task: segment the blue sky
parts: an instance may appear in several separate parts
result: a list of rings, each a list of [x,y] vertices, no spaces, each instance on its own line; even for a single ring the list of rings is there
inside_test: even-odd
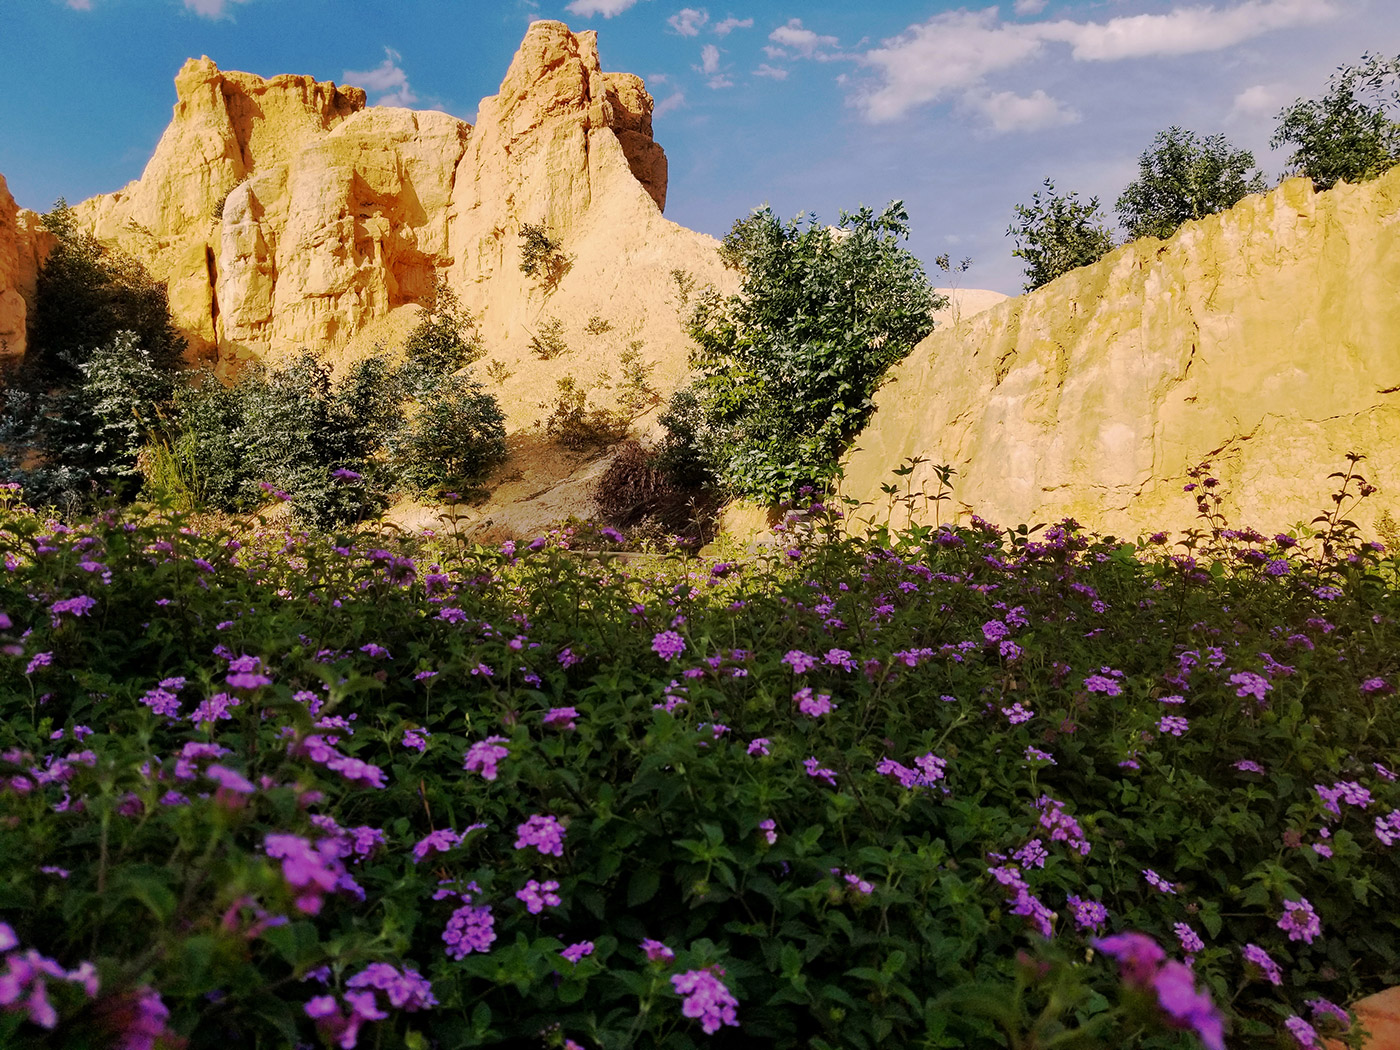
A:
[[[298,73],[366,86],[373,101],[440,109],[472,121],[479,99],[494,93],[529,20],[558,17],[575,29],[596,28],[604,68],[642,74],[658,104],[654,132],[670,158],[669,218],[717,236],[765,201],[786,218],[804,210],[833,221],[840,210],[902,197],[911,213],[913,249],[930,265],[940,251],[974,260],[961,284],[1018,292],[1022,271],[1006,232],[1016,202],[1027,202],[1046,176],[1111,208],[1156,132],[1175,124],[1250,148],[1271,178],[1281,173],[1285,159],[1267,148],[1279,107],[1297,97],[1321,95],[1328,73],[1365,52],[1400,54],[1400,0],[1002,0],[1000,4],[918,0],[873,3],[749,0],[503,0],[374,0],[0,0],[0,170],[21,205],[44,211],[60,194],[71,201],[118,188],[139,175],[171,115],[174,75],[185,58],[207,54],[222,67],[261,74]]]

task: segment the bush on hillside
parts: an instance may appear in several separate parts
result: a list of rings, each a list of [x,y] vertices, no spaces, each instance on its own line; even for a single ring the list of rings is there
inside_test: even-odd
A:
[[[1039,191],[1033,195],[1031,205],[1015,205],[1016,220],[1007,230],[1017,243],[1011,255],[1023,259],[1026,279],[1024,291],[1032,291],[1079,267],[1092,264],[1114,248],[1113,236],[1103,225],[1097,196],[1081,203],[1075,191],[1065,195],[1057,194],[1052,180],[1047,178],[1044,183],[1044,198]]]
[[[695,451],[714,478],[734,493],[777,503],[805,485],[825,482],[848,443],[869,416],[874,391],[888,368],[907,354],[933,328],[932,310],[940,304],[918,260],[899,243],[908,236],[908,216],[900,201],[877,213],[868,208],[842,215],[835,228],[801,217],[784,224],[766,207],[735,223],[719,249],[723,263],[741,276],[740,292],[725,297],[711,290],[697,299],[686,327],[695,345],[691,360],[699,374],[691,391],[705,424],[693,432],[705,442]]]
[[[1289,158],[1290,174],[1309,176],[1317,188],[1325,190],[1342,181],[1355,183],[1376,177],[1400,161],[1400,56],[1385,58],[1367,54],[1354,66],[1341,67],[1328,81],[1328,90],[1321,99],[1297,100],[1279,113],[1279,124],[1270,143],[1272,147],[1289,146],[1294,149]]]
[[[1252,152],[1234,147],[1221,135],[1199,137],[1190,131],[1174,126],[1157,134],[1151,147],[1139,159],[1140,176],[1126,188],[1115,206],[1130,240],[1145,237],[1168,238],[1185,222],[1230,209],[1248,194],[1263,192],[1268,186],[1262,173],[1252,170],[1256,164]]]

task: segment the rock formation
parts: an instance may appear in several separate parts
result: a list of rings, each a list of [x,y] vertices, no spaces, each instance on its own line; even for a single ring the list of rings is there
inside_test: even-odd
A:
[[[38,270],[52,243],[52,235],[43,229],[38,216],[30,211],[18,208],[4,179],[0,175],[0,366],[8,366],[22,359],[26,346],[26,322],[34,302],[35,288]]]
[[[1195,503],[1181,491],[1187,469],[1207,459],[1222,482],[1230,521],[1276,531],[1331,508],[1329,472],[1345,468],[1347,451],[1365,453],[1364,472],[1382,491],[1363,510],[1370,520],[1400,493],[1400,168],[1373,182],[1316,193],[1306,179],[1293,179],[1224,213],[1188,224],[1168,241],[1141,239],[1038,290],[931,334],[895,371],[876,399],[877,410],[847,461],[845,493],[873,504],[861,514],[883,519],[888,502],[879,486],[909,457],[925,457],[910,479],[913,490],[937,491],[932,464],[954,466],[956,506],[1002,524],[1051,522],[1069,515],[1096,529],[1128,535],[1194,525]]]
[[[665,221],[666,157],[651,135],[652,99],[637,76],[601,71],[594,33],[573,33],[561,22],[533,22],[496,95],[481,102],[476,129],[444,113],[366,106],[364,91],[302,76],[262,77],[220,70],[208,57],[187,62],[178,74],[173,119],[139,181],[77,206],[76,212],[101,240],[133,254],[168,286],[172,310],[196,357],[212,361],[227,375],[249,360],[277,358],[305,347],[339,361],[400,341],[436,281],[444,278],[478,320],[486,352],[512,374],[497,391],[513,431],[529,428],[565,373],[607,404],[620,350],[639,340],[660,392],[679,386],[688,366],[672,270],[724,287],[733,285],[715,254],[716,241]],[[527,223],[542,225],[562,247],[568,268],[550,288],[520,272],[520,228]],[[542,362],[530,350],[532,336],[557,318],[570,353]]]

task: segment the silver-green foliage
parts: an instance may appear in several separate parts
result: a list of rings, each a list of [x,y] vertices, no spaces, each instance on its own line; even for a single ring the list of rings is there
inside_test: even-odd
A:
[[[1329,189],[1339,181],[1357,182],[1376,177],[1400,161],[1400,67],[1400,55],[1388,59],[1366,53],[1357,65],[1340,67],[1329,80],[1327,93],[1320,99],[1298,99],[1279,113],[1279,124],[1270,143],[1272,147],[1293,146],[1289,159],[1290,173],[1310,177],[1318,189]]]
[[[1157,134],[1152,145],[1139,159],[1139,177],[1126,188],[1115,204],[1122,225],[1131,240],[1148,236],[1167,239],[1184,223],[1229,209],[1248,194],[1262,192],[1268,187],[1263,174],[1254,170],[1256,160],[1250,151],[1232,146],[1222,134],[1199,137],[1191,131],[1174,126]]]

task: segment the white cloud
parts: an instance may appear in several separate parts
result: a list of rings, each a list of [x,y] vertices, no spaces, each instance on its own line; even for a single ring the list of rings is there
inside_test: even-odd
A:
[[[740,20],[731,16],[713,25],[713,32],[717,35],[722,37],[727,35],[735,29],[747,29],[753,27],[755,21],[752,17]]]
[[[183,0],[185,8],[202,17],[217,20],[229,16],[228,8],[233,4],[246,2],[246,0]],[[80,9],[90,9],[90,5]]]
[[[1048,21],[1012,23],[1001,21],[996,6],[979,11],[960,10],[937,15],[864,53],[862,63],[876,71],[876,79],[859,87],[853,101],[864,110],[867,119],[877,122],[897,119],[914,107],[952,97],[980,86],[987,75],[1019,65],[1041,54],[1049,43],[1069,45],[1074,60],[1101,61],[1218,51],[1271,31],[1314,24],[1339,14],[1337,0],[1244,0],[1231,6],[1180,6],[1164,14],[1122,16],[1102,22]]]
[[[714,75],[719,71],[720,50],[713,44],[706,44],[702,49],[700,71],[707,75]]]
[[[584,17],[590,17],[601,15],[605,18],[609,19],[624,12],[634,6],[639,0],[574,0],[565,6],[569,12]]]
[[[835,36],[821,35],[810,29],[805,28],[800,18],[793,18],[787,24],[776,29],[769,35],[769,39],[780,46],[790,48],[805,58],[820,58],[827,57],[823,49],[837,46],[838,40]]]
[[[386,47],[384,60],[374,69],[366,71],[343,71],[343,83],[360,87],[374,97],[373,104],[406,107],[417,101],[418,97],[412,90],[406,73],[398,64],[402,57],[396,50]]]
[[[704,9],[685,8],[668,18],[668,22],[676,33],[682,36],[690,37],[697,36],[702,28],[708,21],[708,12]]]
[[[92,0],[66,0],[66,4],[70,9],[84,11],[88,11],[92,10]]]
[[[777,80],[785,80],[789,74],[789,70],[772,66],[766,63],[762,63],[754,71],[755,76],[765,77]]]
[[[1149,14],[1113,18],[1104,23],[1059,21],[1039,26],[1045,39],[1071,43],[1073,58],[1088,61],[1108,61],[1155,55],[1177,55],[1221,50],[1271,31],[1313,24],[1335,16],[1339,12],[1332,0],[1250,0],[1225,9],[1208,6],[1178,7],[1163,15]]]
[[[682,91],[677,91],[654,106],[652,114],[653,118],[658,118],[674,110],[685,107],[685,97]]]
[[[766,55],[772,59],[781,59],[790,57],[789,52],[782,48],[769,45],[765,45],[763,49]]]
[[[726,75],[722,74],[711,78],[707,83],[707,86],[712,89],[722,89],[729,88],[734,86],[734,81]]]
[[[1291,100],[1281,84],[1257,84],[1249,87],[1237,94],[1228,115],[1229,119],[1250,119],[1274,115]]]
[[[915,106],[939,100],[951,93],[977,84],[986,74],[1016,65],[1039,52],[1043,46],[1036,26],[999,23],[996,7],[980,12],[960,11],[941,14],[864,54],[864,61],[881,72],[881,84],[857,100],[871,121],[894,120]]]
[[[1041,13],[1047,5],[1048,0],[1016,0],[1014,6],[1014,10],[1017,15],[1024,16],[1029,16]]]
[[[964,98],[964,105],[986,117],[995,133],[1028,132],[1077,122],[1082,118],[1079,113],[1046,94],[1043,90],[1037,90],[1027,97],[1018,95],[1013,92],[969,92]]]

